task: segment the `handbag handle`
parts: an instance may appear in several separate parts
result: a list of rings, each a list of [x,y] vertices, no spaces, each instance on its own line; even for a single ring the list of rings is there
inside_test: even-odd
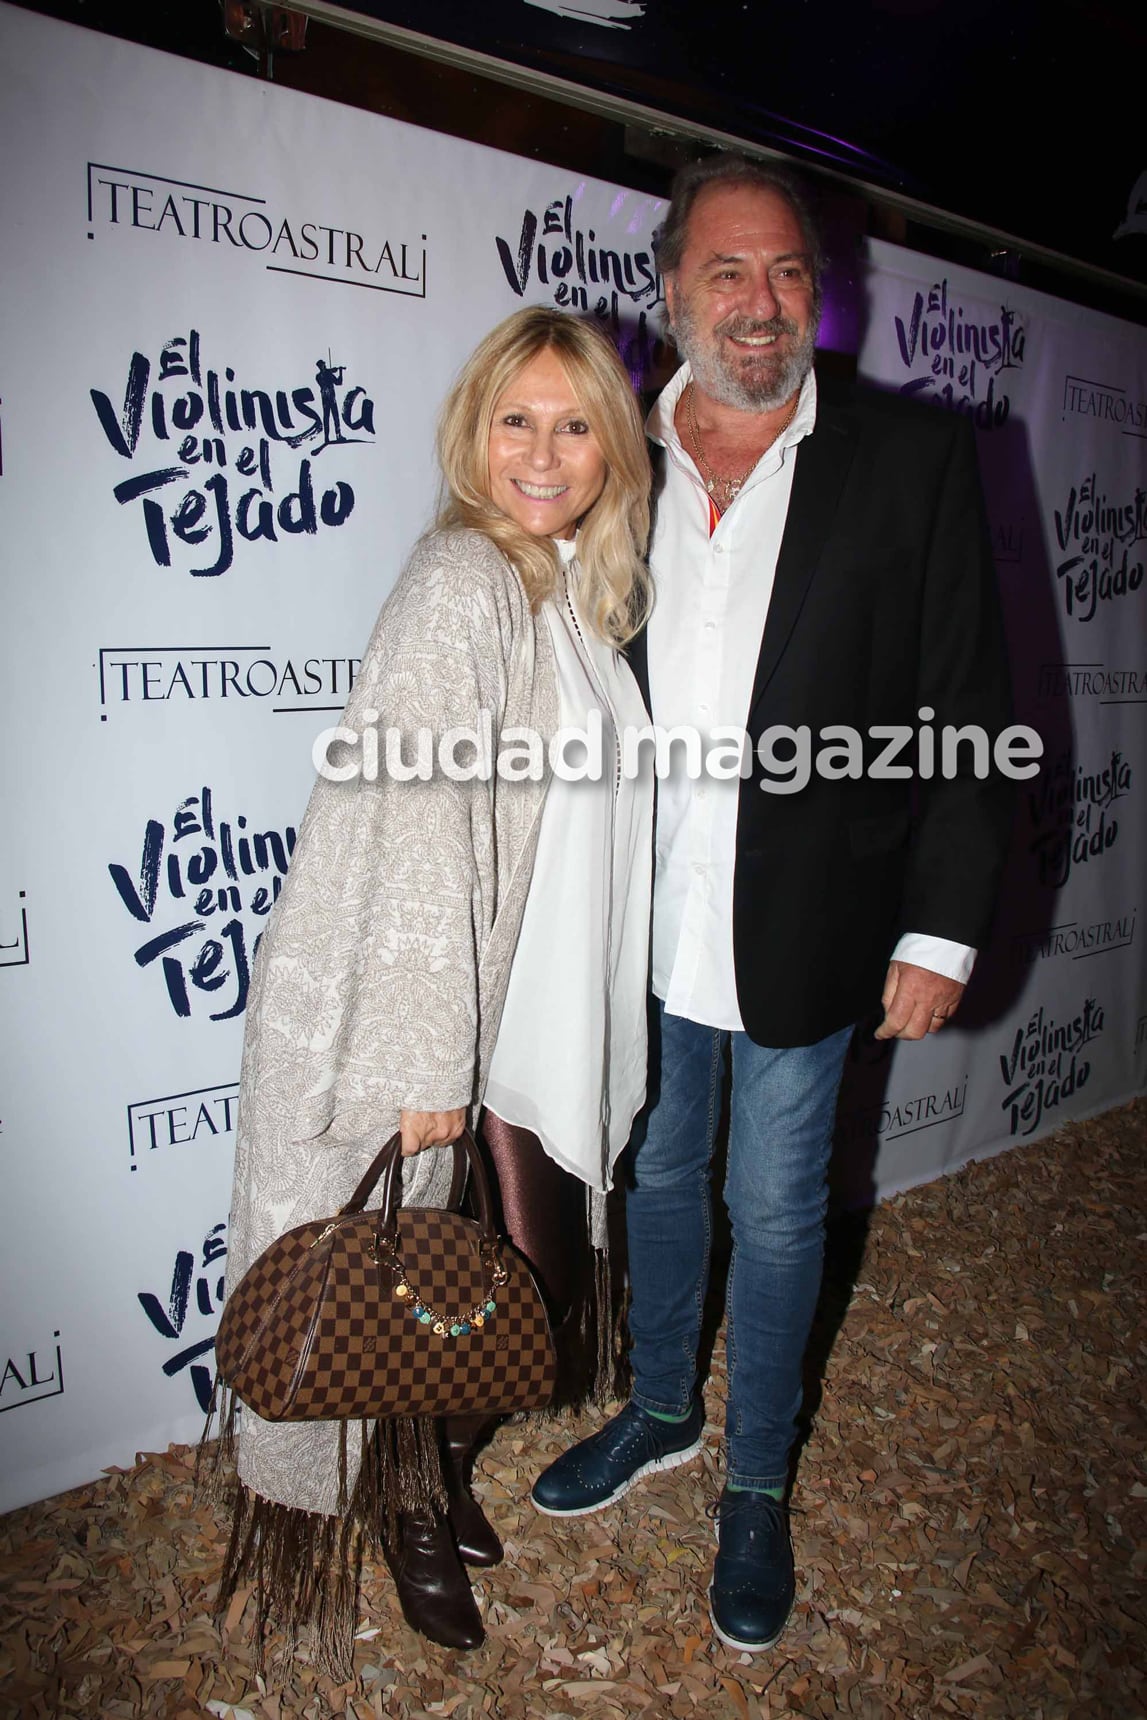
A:
[[[396,1213],[401,1186],[401,1134],[396,1132],[374,1158],[349,1200],[341,1210],[339,1217],[361,1213],[379,1178],[383,1178],[382,1194],[378,1214],[377,1234],[393,1239],[397,1229]],[[483,1244],[496,1246],[498,1238],[493,1218],[492,1198],[484,1166],[471,1132],[467,1129],[452,1144],[454,1163],[449,1205],[453,1207],[459,1202],[465,1183],[461,1174],[467,1161],[477,1198],[478,1218]]]

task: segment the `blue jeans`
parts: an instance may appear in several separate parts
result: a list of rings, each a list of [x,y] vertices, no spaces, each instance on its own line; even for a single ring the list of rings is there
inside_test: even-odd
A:
[[[828,1165],[837,1096],[851,1027],[808,1047],[778,1050],[758,1046],[744,1032],[715,1030],[666,1013],[659,1002],[660,1069],[651,1068],[652,1103],[635,1130],[626,1206],[631,1298],[633,1400],[647,1410],[679,1415],[689,1410],[696,1388],[696,1359],[709,1273],[712,1214],[710,1165],[720,1112],[722,1059],[725,1043],[731,1041],[732,1089],[728,1164],[724,1193],[732,1225],[733,1249],[727,1292],[727,1482],[746,1488],[784,1488],[802,1394],[802,1363],[822,1277]]]

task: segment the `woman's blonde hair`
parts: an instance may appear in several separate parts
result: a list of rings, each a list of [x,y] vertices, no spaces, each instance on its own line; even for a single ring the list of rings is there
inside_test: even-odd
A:
[[[512,314],[485,337],[464,366],[443,407],[438,430],[438,447],[445,492],[437,523],[440,528],[471,527],[487,533],[519,574],[533,610],[560,587],[560,561],[552,540],[531,536],[495,505],[490,496],[488,448],[495,405],[522,369],[547,348],[556,354],[606,461],[604,490],[582,521],[577,538],[581,602],[597,635],[619,648],[640,629],[649,607],[649,576],[643,559],[649,531],[650,468],[642,421],[629,377],[609,340],[590,324],[551,308],[529,307]]]

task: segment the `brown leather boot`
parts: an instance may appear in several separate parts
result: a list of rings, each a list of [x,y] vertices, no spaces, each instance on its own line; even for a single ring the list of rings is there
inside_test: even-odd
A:
[[[437,1643],[455,1649],[473,1649],[482,1643],[485,1633],[471,1587],[458,1554],[449,1520],[432,1513],[403,1515],[400,1522],[400,1540],[397,1552],[387,1558],[404,1615],[413,1629]]]
[[[469,1461],[474,1449],[486,1432],[497,1424],[498,1419],[478,1414],[444,1418],[442,1423],[443,1473],[448,1503],[448,1516],[458,1553],[466,1564],[482,1567],[496,1566],[503,1558],[503,1547],[497,1534],[486,1518],[469,1485]]]

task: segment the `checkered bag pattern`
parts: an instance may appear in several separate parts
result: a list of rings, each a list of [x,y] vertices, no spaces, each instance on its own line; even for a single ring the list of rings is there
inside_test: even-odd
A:
[[[300,1226],[276,1240],[254,1263],[227,1300],[215,1343],[219,1375],[258,1416],[269,1421],[511,1411],[542,1406],[551,1399],[556,1379],[553,1343],[542,1299],[525,1262],[506,1244],[499,1245],[507,1281],[493,1289],[483,1265],[480,1224],[447,1209],[401,1209],[396,1213],[401,1270],[376,1245],[379,1214],[356,1212]],[[442,1335],[414,1315],[410,1300],[397,1299],[394,1289],[404,1275],[420,1304],[446,1316],[447,1331]],[[495,1305],[482,1324],[454,1337],[448,1327],[490,1297]]]

